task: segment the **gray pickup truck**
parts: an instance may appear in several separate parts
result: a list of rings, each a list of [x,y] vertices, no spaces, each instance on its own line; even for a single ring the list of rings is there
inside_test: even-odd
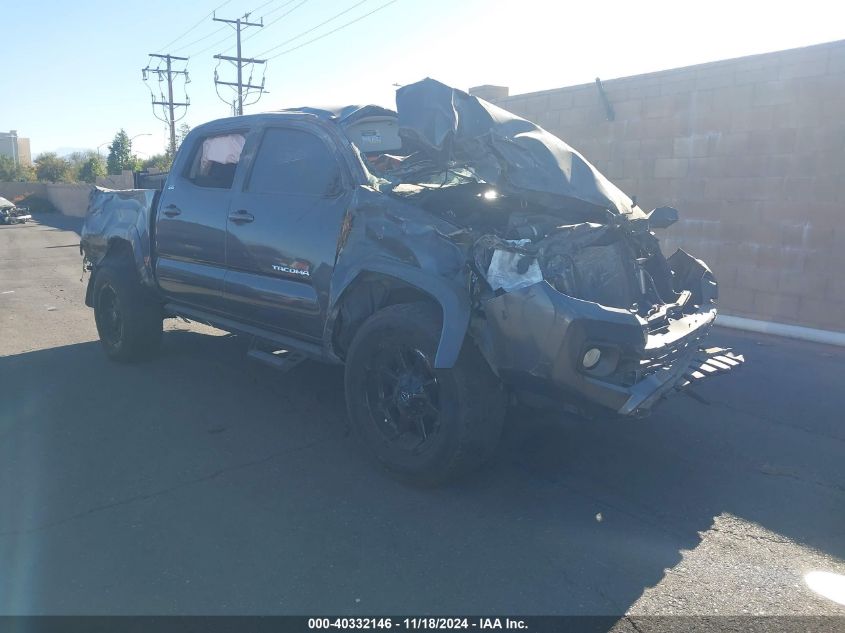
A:
[[[90,276],[85,303],[93,308],[101,341],[110,358],[127,362],[150,354],[162,337],[162,318],[179,317],[212,325],[248,338],[251,356],[287,370],[304,359],[344,364],[346,398],[351,425],[371,451],[390,470],[418,482],[438,483],[481,463],[496,447],[508,402],[513,400],[629,416],[643,413],[668,394],[706,376],[730,370],[744,361],[741,356],[702,344],[716,317],[717,282],[706,264],[680,250],[665,258],[652,231],[674,223],[677,211],[665,206],[646,213],[572,148],[542,128],[473,96],[428,79],[398,89],[396,111],[374,106],[333,109],[303,108],[217,120],[193,129],[179,151],[162,190],[94,191],[82,233],[81,251]]]

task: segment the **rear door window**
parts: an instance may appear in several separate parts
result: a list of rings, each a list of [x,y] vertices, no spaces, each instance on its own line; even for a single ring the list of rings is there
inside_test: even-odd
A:
[[[185,177],[199,187],[226,189],[231,188],[241,156],[245,142],[245,135],[238,133],[210,136],[201,140]]]
[[[320,196],[330,193],[339,185],[340,172],[338,164],[329,147],[321,138],[309,132],[291,128],[269,128],[264,135],[247,186],[248,192]]]

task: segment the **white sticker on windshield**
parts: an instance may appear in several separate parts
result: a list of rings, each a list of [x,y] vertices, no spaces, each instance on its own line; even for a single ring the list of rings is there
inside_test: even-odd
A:
[[[362,142],[367,144],[374,145],[380,145],[382,141],[382,138],[378,131],[371,131],[362,131],[361,136]]]

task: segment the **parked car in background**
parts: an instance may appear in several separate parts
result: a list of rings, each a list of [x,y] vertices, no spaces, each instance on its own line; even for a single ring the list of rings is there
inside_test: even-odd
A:
[[[32,217],[29,213],[27,209],[17,207],[15,204],[5,198],[0,197],[0,224],[7,224],[5,225],[24,223]]]

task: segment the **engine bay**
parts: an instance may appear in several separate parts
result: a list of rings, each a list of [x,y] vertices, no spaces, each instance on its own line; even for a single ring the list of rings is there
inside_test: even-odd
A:
[[[550,209],[517,197],[502,195],[485,183],[452,183],[444,185],[403,183],[388,188],[391,194],[418,205],[459,228],[454,238],[467,245],[470,264],[484,292],[494,295],[524,287],[544,280],[559,292],[571,297],[629,311],[645,318],[655,315],[664,304],[677,304],[685,288],[678,286],[672,268],[660,249],[658,240],[651,229],[645,213],[633,218],[581,207]]]

